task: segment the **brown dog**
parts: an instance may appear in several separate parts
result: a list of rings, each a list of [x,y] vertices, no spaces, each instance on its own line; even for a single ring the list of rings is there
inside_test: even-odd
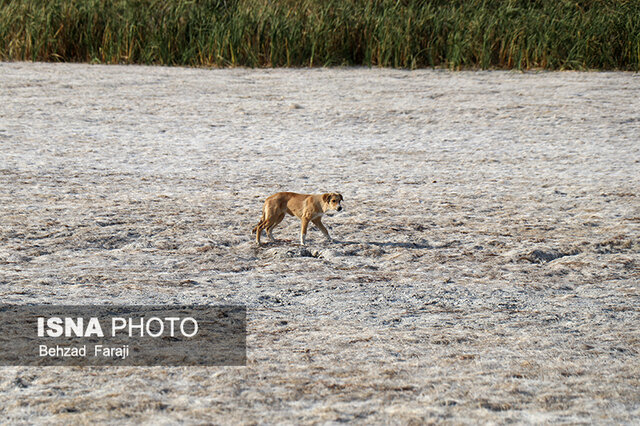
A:
[[[286,212],[290,215],[298,217],[302,223],[300,239],[301,245],[305,245],[305,238],[309,221],[315,224],[322,232],[329,241],[331,241],[328,231],[322,223],[321,218],[324,213],[329,210],[341,211],[343,207],[339,204],[343,199],[342,195],[338,193],[329,193],[314,195],[300,194],[289,192],[279,192],[267,198],[263,207],[263,213],[260,221],[253,229],[252,233],[256,233],[256,240],[259,245],[260,241],[261,232],[265,230],[270,240],[274,241],[271,232],[283,219]]]

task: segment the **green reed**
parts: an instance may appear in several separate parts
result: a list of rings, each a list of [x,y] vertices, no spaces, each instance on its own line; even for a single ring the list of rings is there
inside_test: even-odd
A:
[[[200,1],[115,0],[0,0],[0,60],[60,61],[201,66],[237,66],[260,67],[358,65],[409,68],[425,67],[531,69],[609,69],[640,70],[640,0],[619,1],[611,0],[472,0],[468,1],[388,0],[207,0]]]

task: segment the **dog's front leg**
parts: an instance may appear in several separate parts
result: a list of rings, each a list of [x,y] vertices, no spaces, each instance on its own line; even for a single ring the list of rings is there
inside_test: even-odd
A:
[[[305,245],[305,239],[308,226],[309,219],[305,218],[302,218],[301,221],[302,221],[301,230],[300,241],[301,245]]]
[[[333,241],[332,240],[328,232],[328,231],[321,221],[321,218],[317,218],[312,221],[321,231],[329,242]]]

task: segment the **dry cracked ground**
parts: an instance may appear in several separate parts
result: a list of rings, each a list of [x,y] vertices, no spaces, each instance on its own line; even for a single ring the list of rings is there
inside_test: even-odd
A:
[[[640,420],[640,75],[629,73],[550,73],[414,71],[363,69],[222,70],[0,62],[0,299],[10,304],[245,304],[248,310],[247,367],[46,367],[0,367],[0,417],[8,422],[137,423],[336,423],[474,423],[478,422],[635,423]],[[257,247],[250,233],[267,195],[282,190],[310,193],[337,191],[344,195],[346,210],[323,219],[335,240],[331,245],[312,227],[305,249],[298,245],[299,222],[288,217],[273,234],[280,240]]]

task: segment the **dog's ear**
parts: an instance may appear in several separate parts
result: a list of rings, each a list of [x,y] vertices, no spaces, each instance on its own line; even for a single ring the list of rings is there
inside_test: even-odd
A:
[[[329,201],[330,194],[328,193],[326,193],[322,195],[322,198],[323,202],[328,203]]]
[[[342,195],[338,193],[337,195],[338,195],[340,201],[343,201],[343,196]]]

